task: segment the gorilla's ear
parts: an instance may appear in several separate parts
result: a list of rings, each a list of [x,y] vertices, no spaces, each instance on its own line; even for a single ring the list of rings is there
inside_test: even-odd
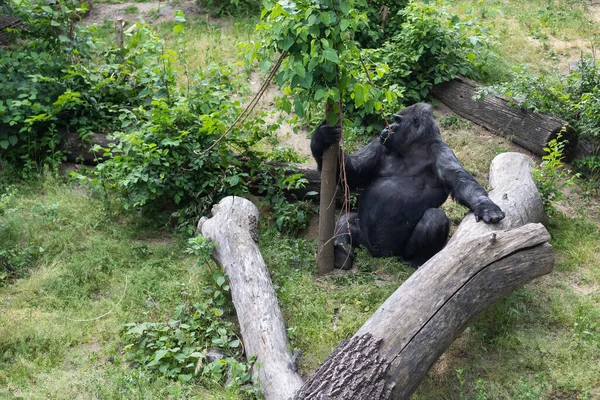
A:
[[[402,116],[399,114],[394,114],[393,117],[394,122],[399,123],[403,122],[402,121]]]

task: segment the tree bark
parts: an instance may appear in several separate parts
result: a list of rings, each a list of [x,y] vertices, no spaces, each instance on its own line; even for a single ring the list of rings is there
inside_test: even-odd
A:
[[[552,248],[546,241],[551,237],[541,223],[545,218],[537,189],[531,177],[530,167],[532,162],[526,156],[515,153],[506,153],[497,157],[492,164],[490,182],[494,188],[493,196],[505,200],[501,206],[507,215],[503,224],[487,225],[482,222],[476,223],[472,214],[467,215],[453,238],[445,248],[419,269],[383,304],[355,335],[352,340],[368,338],[370,344],[379,344],[371,351],[379,363],[386,366],[385,384],[381,384],[381,377],[369,371],[353,371],[353,378],[361,382],[371,380],[372,385],[380,385],[392,391],[390,397],[372,397],[377,398],[409,399],[432,365],[475,316],[495,301],[536,277],[549,273],[554,263]],[[347,386],[342,394],[338,389],[339,371],[346,366],[330,361],[338,352],[334,353],[300,391],[297,399],[319,398],[340,399],[360,399],[360,393]],[[311,390],[310,396],[301,397],[307,387],[314,387],[317,381],[319,390]],[[502,171],[511,173],[508,177],[501,175]]]
[[[317,254],[317,270],[319,274],[326,274],[332,272],[334,268],[334,235],[336,203],[335,198],[337,187],[337,180],[338,158],[340,146],[339,143],[333,143],[324,153],[321,174],[320,200],[319,213],[319,236]]]
[[[480,100],[473,100],[473,96],[477,96],[477,90],[481,85],[469,79],[462,77],[434,86],[430,91],[433,97],[445,104],[457,114],[499,135],[503,136],[522,147],[531,151],[535,154],[542,156],[546,154],[544,149],[549,141],[557,137],[565,126],[565,130],[562,134],[563,138],[568,140],[564,153],[567,161],[572,159],[577,145],[577,133],[566,121],[550,116],[530,111],[520,107],[515,107],[510,105],[511,100],[500,96],[489,95]]]
[[[296,369],[289,347],[285,325],[271,280],[258,246],[258,209],[247,199],[231,196],[223,199],[212,210],[213,217],[201,222],[200,228],[203,235],[211,239],[217,246],[213,255],[217,263],[222,265],[229,279],[233,303],[235,307],[247,356],[257,355],[257,359],[253,369],[253,377],[259,379],[266,400],[284,400],[292,398],[302,385],[302,380]]]
[[[108,134],[98,133],[93,133],[87,136],[86,139],[81,139],[76,131],[63,134],[61,142],[59,146],[60,150],[65,151],[67,162],[82,162],[87,165],[95,165],[104,160],[103,151],[95,152],[91,150],[96,144],[104,148],[108,148],[110,143],[115,143],[115,141],[108,138]]]

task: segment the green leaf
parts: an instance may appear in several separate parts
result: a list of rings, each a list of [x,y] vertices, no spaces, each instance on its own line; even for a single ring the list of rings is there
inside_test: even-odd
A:
[[[155,354],[155,358],[146,366],[152,366],[157,365],[162,358],[170,351],[168,350],[158,350]]]
[[[289,37],[285,37],[282,44],[282,49],[285,51],[289,50],[290,48],[294,43],[294,38],[291,36],[287,36]]]
[[[328,91],[322,88],[318,88],[314,96],[314,100],[317,101],[318,101],[324,98],[327,92]]]
[[[173,27],[173,33],[177,34],[185,29],[185,25],[183,24],[178,24]]]
[[[350,24],[350,20],[346,19],[342,19],[340,23],[340,29],[341,31],[345,31],[348,28]]]
[[[294,69],[297,75],[298,75],[302,78],[304,78],[306,76],[306,72],[302,63],[298,62],[294,64]]]
[[[299,100],[295,100],[294,105],[294,111],[297,116],[301,118],[304,117],[305,113],[304,104],[300,101]],[[0,143],[1,145],[1,141]]]
[[[63,35],[58,35],[59,40],[64,43],[67,42],[69,42],[69,38],[67,36]]]
[[[325,25],[329,25],[331,22],[330,14],[327,12],[325,12],[321,14],[320,17],[321,22]]]
[[[53,12],[52,8],[46,5],[45,5],[41,7],[42,10],[48,13],[52,14]]]
[[[323,51],[323,55],[324,59],[328,60],[334,63],[339,63],[339,58],[337,52],[333,49],[327,49]]]
[[[4,148],[2,149],[7,149],[9,146],[9,141],[7,140],[3,140],[1,141],[0,142],[0,147]]]
[[[259,67],[261,70],[262,71],[266,73],[267,72],[270,70],[272,63],[268,60],[264,60],[259,63]]]
[[[351,5],[350,2],[345,1],[341,1],[339,5],[340,9],[341,10],[343,14],[348,15],[351,9]]]
[[[11,145],[15,146],[16,145],[18,141],[18,137],[14,135],[12,135],[8,137],[8,141],[9,141]]]

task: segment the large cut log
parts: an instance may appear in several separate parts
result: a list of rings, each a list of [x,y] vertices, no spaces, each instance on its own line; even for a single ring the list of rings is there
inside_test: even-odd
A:
[[[110,143],[115,143],[115,140],[109,138],[108,134],[98,133],[89,134],[85,139],[80,138],[78,132],[70,132],[63,134],[61,143],[59,145],[59,150],[65,151],[67,162],[81,162],[87,165],[96,165],[105,159],[103,155],[105,151],[100,151],[96,152],[91,149],[95,146],[98,145],[103,148],[108,148]]]
[[[530,168],[532,161],[526,156],[516,153],[504,153],[495,158],[491,166],[490,183],[494,188],[491,196],[503,209],[507,215],[502,224],[486,225],[482,222],[476,223],[472,213],[466,216],[455,236],[445,248],[420,268],[377,310],[348,343],[343,343],[344,350],[335,351],[299,392],[295,399],[409,399],[432,365],[475,316],[497,300],[533,279],[550,272],[554,264],[552,248],[547,242],[551,238],[541,222],[545,221],[541,200],[531,176]],[[357,368],[355,361],[366,357],[378,368]]]
[[[568,140],[564,152],[565,158],[569,161],[574,155],[574,151],[577,146],[577,132],[563,120],[550,116],[538,113],[519,107],[511,106],[511,100],[504,97],[493,95],[487,95],[483,99],[473,100],[473,97],[478,95],[477,90],[481,85],[467,78],[462,77],[454,80],[438,84],[431,89],[432,96],[446,105],[455,113],[497,134],[505,137],[522,147],[538,155],[542,156],[546,154],[544,149],[549,141],[557,137],[564,127],[563,138]]]
[[[212,218],[201,222],[201,233],[218,245],[213,255],[217,263],[222,265],[229,278],[232,298],[240,326],[242,338],[247,356],[257,355],[257,359],[253,370],[253,377],[258,377],[266,400],[283,400],[291,398],[303,384],[302,380],[296,369],[289,347],[285,325],[271,280],[258,246],[258,209],[250,201],[243,198],[230,196],[225,198],[212,208]]]

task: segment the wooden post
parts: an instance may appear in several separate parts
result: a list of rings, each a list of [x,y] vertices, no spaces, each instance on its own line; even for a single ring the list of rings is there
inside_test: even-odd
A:
[[[116,37],[116,43],[117,47],[122,48],[123,44],[123,19],[120,18],[115,21]]]
[[[338,172],[338,161],[340,146],[338,141],[326,149],[323,156],[321,175],[320,202],[319,211],[319,237],[317,253],[317,270],[318,274],[326,274],[332,272],[334,268],[334,239],[335,217],[335,208],[336,204],[335,197],[337,186]],[[326,117],[333,108],[329,102],[326,106]]]

